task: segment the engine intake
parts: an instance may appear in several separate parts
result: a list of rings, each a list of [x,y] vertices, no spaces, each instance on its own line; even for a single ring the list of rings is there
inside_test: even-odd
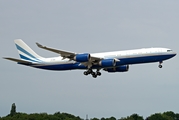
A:
[[[81,54],[77,54],[74,58],[75,61],[80,62],[88,62],[89,61],[91,56],[90,55],[89,53],[85,53]]]
[[[108,68],[104,69],[105,71],[112,72],[127,72],[129,69],[129,65],[123,65],[121,66],[112,68]]]

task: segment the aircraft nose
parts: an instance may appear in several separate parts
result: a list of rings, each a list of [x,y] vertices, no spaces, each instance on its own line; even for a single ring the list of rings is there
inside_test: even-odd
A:
[[[178,54],[174,52],[173,55],[173,57],[177,55]]]

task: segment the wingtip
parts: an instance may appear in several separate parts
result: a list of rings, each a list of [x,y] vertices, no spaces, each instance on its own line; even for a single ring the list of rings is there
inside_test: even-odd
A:
[[[2,57],[2,58],[7,60],[11,60],[11,58],[9,57]]]
[[[6,57],[2,57],[2,59],[9,59]]]
[[[44,47],[42,45],[37,42],[36,41],[36,45],[39,47]]]

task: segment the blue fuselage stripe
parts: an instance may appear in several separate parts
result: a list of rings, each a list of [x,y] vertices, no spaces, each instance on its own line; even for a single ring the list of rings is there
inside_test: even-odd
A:
[[[166,54],[164,55],[145,56],[135,57],[126,58],[128,57],[124,58],[118,58],[120,61],[116,63],[116,66],[124,65],[135,64],[146,63],[155,62],[159,62],[165,60],[166,60],[173,57],[174,56],[176,55],[174,54]],[[32,67],[41,68],[41,69],[54,70],[64,70],[79,69],[86,69],[88,68],[78,62],[74,63],[64,64],[46,65],[32,65]],[[91,67],[93,68],[101,68],[101,66],[97,65],[95,66]]]

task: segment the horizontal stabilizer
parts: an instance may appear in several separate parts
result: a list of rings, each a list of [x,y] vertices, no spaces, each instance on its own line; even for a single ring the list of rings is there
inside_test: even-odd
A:
[[[13,58],[8,58],[4,57],[4,59],[10,60],[18,63],[25,64],[32,64],[32,62],[29,62],[24,60]]]

